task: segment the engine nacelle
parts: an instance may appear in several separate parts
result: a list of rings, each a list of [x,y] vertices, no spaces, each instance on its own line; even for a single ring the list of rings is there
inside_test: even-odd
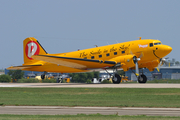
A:
[[[112,59],[110,60],[115,61],[118,63],[121,63],[123,70],[126,71],[130,68],[135,66],[135,64],[133,60],[134,55],[126,55],[122,56],[119,56]]]
[[[153,72],[155,68],[158,67],[158,66],[160,62],[159,60],[153,60],[155,61],[148,62],[141,65],[141,67],[145,67],[149,69],[150,73],[152,70]]]

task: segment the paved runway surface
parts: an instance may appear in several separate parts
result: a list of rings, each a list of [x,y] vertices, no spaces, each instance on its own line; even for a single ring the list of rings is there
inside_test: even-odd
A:
[[[168,84],[166,83],[162,84],[158,83],[154,84],[138,84],[140,83],[128,84],[123,83],[121,84],[90,84],[74,83],[0,83],[0,87],[61,87],[59,88],[64,87],[74,87],[72,88],[78,87],[83,88],[81,87],[88,88],[86,87],[91,88],[180,88],[180,84]]]
[[[63,115],[67,114],[74,115],[83,113],[84,114],[95,114],[99,113],[105,115],[115,114],[122,115],[143,115],[162,116],[180,116],[180,108],[133,108],[127,107],[127,108],[109,107],[69,107],[51,106],[1,106],[0,109],[0,114],[18,114],[37,115]]]

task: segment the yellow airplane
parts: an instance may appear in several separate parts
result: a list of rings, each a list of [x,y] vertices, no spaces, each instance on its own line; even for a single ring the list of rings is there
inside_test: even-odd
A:
[[[43,80],[46,73],[49,72],[66,73],[70,73],[87,72],[97,70],[101,70],[103,69],[107,71],[107,69],[113,69],[113,77],[112,79],[113,83],[120,83],[121,77],[117,73],[117,69],[122,69],[127,72],[129,69],[135,69],[135,74],[137,77],[139,83],[146,83],[147,77],[143,73],[139,74],[139,69],[143,68],[147,68],[152,71],[160,64],[165,60],[162,58],[169,54],[172,50],[171,46],[163,45],[160,40],[146,39],[140,40],[142,39],[132,41],[104,46],[87,49],[64,53],[52,54],[48,54],[37,40],[33,36],[25,39],[23,43],[24,48],[24,64],[21,66],[13,66],[6,69],[13,70],[18,69],[30,71],[36,71],[45,72],[41,76]]]

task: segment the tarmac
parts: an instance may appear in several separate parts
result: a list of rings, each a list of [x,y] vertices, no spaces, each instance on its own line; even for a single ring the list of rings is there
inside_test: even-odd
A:
[[[96,114],[98,113],[104,115],[118,114],[119,115],[140,115],[159,116],[180,116],[180,108],[146,108],[128,107],[119,108],[117,107],[71,107],[53,106],[1,106],[0,109],[0,114],[16,114],[23,115],[21,114],[28,115],[68,115],[87,114]]]
[[[150,84],[148,83],[144,84],[134,83],[130,84],[132,83],[126,84],[128,83],[116,84],[91,84],[75,83],[0,83],[0,87],[32,87],[37,88],[46,87],[55,88],[53,87],[58,88],[65,88],[63,87],[70,88],[68,87],[75,88],[180,88],[180,84],[174,84],[162,83]]]

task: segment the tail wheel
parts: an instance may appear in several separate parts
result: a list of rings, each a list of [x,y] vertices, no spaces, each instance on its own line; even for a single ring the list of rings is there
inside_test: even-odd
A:
[[[138,77],[138,82],[141,83],[146,83],[147,81],[147,77],[143,74]]]
[[[42,76],[41,74],[41,78],[43,81],[45,77],[44,73]]]
[[[121,81],[121,77],[117,74],[115,74],[112,79],[113,83],[115,84],[119,84]]]

